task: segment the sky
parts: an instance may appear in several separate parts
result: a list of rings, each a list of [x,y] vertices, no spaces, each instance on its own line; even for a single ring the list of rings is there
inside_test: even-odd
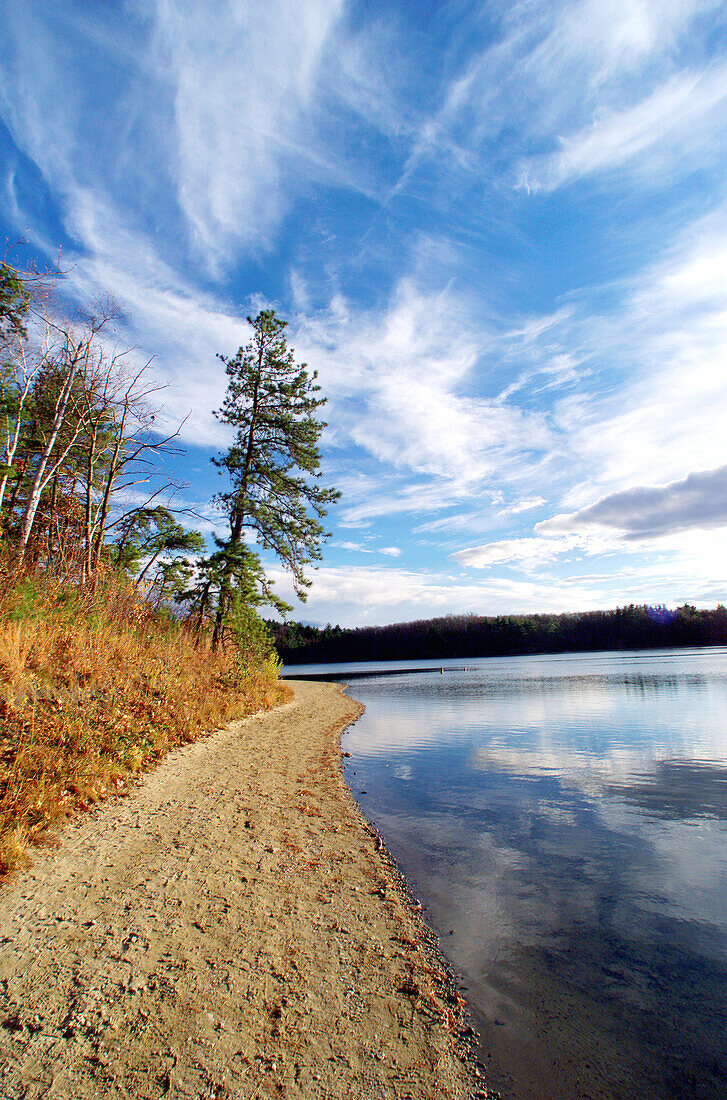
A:
[[[193,509],[204,534],[224,527],[211,499],[224,485],[210,459],[230,442],[213,412],[222,402],[227,378],[217,354],[233,355],[250,337],[245,318],[268,306],[285,318],[297,360],[316,370],[327,402],[322,448],[323,479],[342,493],[326,520],[330,534],[305,607],[293,600],[293,618],[360,626],[459,613],[499,614],[604,608],[631,603],[710,606],[727,599],[727,12],[721,0],[260,0],[4,0],[0,43],[0,234],[19,246],[12,256],[65,268],[64,293],[81,306],[103,289],[123,310],[119,336],[162,384],[160,425],[180,422],[185,453],[176,459],[177,505]],[[292,598],[290,580],[274,560],[265,559],[280,595]]]

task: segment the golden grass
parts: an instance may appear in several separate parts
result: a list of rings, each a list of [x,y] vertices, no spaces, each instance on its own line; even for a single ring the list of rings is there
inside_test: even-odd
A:
[[[179,623],[163,615],[152,615],[131,587],[111,581],[91,591],[25,575],[21,578],[0,577],[0,877],[27,859],[29,846],[47,839],[49,828],[63,819],[125,789],[131,775],[161,759],[171,747],[194,740],[233,719],[278,704],[290,690],[278,681],[278,665],[272,658],[247,668],[233,650],[211,652],[206,641],[196,647],[194,637]]]

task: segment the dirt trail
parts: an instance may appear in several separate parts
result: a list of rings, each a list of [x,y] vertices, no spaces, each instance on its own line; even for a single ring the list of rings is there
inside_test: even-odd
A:
[[[424,926],[405,899],[395,871],[362,818],[341,776],[338,735],[362,709],[332,684],[297,683],[293,703],[243,721],[171,755],[125,799],[96,811],[64,831],[59,850],[40,853],[32,870],[15,874],[0,892],[0,1097],[9,1098],[246,1098],[462,1098],[470,1096],[473,1079],[459,1057],[453,1031],[463,1025],[440,962],[427,944]]]

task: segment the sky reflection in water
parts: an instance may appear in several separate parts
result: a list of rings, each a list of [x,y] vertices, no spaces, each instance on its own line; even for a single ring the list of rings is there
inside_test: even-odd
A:
[[[449,957],[464,976],[483,1032],[482,1051],[495,1084],[511,1097],[727,1097],[727,650],[716,649],[652,654],[606,654],[468,661],[468,670],[350,681],[350,694],[366,704],[366,714],[346,736],[347,777],[366,814],[375,822],[424,905]]]

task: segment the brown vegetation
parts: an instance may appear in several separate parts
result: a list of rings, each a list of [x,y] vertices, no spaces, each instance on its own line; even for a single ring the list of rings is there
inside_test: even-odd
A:
[[[169,613],[153,611],[131,584],[112,577],[84,587],[56,581],[46,574],[15,574],[7,566],[0,580],[0,876],[25,859],[28,845],[46,839],[50,825],[124,789],[132,774],[160,759],[172,746],[193,740],[230,720],[276,704],[288,690],[277,681],[277,663],[272,659],[246,667],[236,649],[228,648],[212,653],[204,637],[195,636]]]
[[[2,1098],[53,1096],[55,1100],[158,1100],[163,1097],[286,1098],[290,1100],[346,1100],[379,1097],[461,1100],[490,1093],[459,1057],[472,1051],[474,1036],[440,954],[376,836],[362,818],[340,771],[339,734],[362,709],[337,686],[297,683],[290,705],[234,723],[208,740],[174,753],[115,805],[70,827],[61,851],[39,853],[32,871],[17,873],[0,893],[0,925],[6,934],[0,994]],[[296,812],[303,798],[315,815]]]
[[[169,748],[278,701],[283,693],[265,630],[253,620],[245,631],[229,629],[218,652],[210,652],[209,618],[215,611],[187,601],[184,623],[178,608],[200,569],[204,541],[182,509],[172,508],[174,485],[162,476],[160,460],[177,454],[177,431],[159,431],[158,412],[149,401],[156,391],[135,351],[115,345],[116,307],[101,299],[93,312],[69,316],[45,279],[17,270],[3,260],[0,264],[0,877],[24,859],[29,844],[43,839],[54,822],[125,788],[131,774],[159,759]]]

